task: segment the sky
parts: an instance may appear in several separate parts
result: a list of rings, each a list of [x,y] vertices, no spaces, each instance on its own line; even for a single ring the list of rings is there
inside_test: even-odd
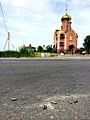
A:
[[[54,39],[53,40],[54,33],[56,29],[60,29],[61,25],[61,17],[64,15],[66,7],[65,7],[67,3],[68,7],[68,14],[71,16],[72,20],[72,28],[78,35],[78,48],[83,46],[83,44],[84,40],[87,35],[90,35],[90,0],[84,1],[86,0],[1,0],[1,4],[2,6],[5,19],[8,31],[9,33],[10,31],[10,49],[18,50],[21,46],[25,45],[27,46],[30,44],[36,47],[40,45],[42,46],[45,45],[53,45]],[[1,8],[0,10],[0,51],[3,50],[4,47],[7,39],[7,31],[6,33],[3,17],[1,12]],[[6,50],[7,48],[7,44],[5,48]]]

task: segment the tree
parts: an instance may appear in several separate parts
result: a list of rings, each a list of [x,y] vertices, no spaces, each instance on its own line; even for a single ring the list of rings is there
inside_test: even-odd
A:
[[[38,52],[43,52],[43,47],[42,46],[38,46],[37,51]]]
[[[21,55],[26,56],[28,53],[28,51],[26,47],[25,46],[24,44],[20,49],[19,51]]]
[[[55,47],[51,45],[47,45],[46,48],[46,52],[52,53],[56,53],[57,52]]]
[[[86,36],[86,38],[84,40],[83,46],[84,46],[87,53],[89,54],[90,52],[90,35]]]
[[[46,51],[52,53],[53,50],[51,49],[53,49],[52,46],[53,45],[47,45],[46,47]]]
[[[25,47],[25,44],[24,46],[20,48],[19,52],[21,57],[34,57],[35,56],[34,52],[32,48],[29,48]]]

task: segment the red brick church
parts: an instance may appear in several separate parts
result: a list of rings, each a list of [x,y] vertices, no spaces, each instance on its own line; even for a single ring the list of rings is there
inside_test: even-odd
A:
[[[63,52],[67,53],[65,52],[68,50],[70,50],[70,47],[73,51],[74,53],[77,49],[77,39],[78,37],[76,32],[72,29],[71,25],[72,21],[71,23],[71,17],[68,15],[67,10],[67,8],[63,17],[62,15],[61,22],[62,22],[61,29],[60,30],[56,30],[54,34],[54,46],[56,49],[58,53]]]

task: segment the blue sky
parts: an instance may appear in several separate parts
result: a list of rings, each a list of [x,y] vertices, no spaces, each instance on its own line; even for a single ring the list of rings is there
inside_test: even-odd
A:
[[[61,18],[64,14],[65,10],[65,4],[68,4],[68,13],[72,18],[72,29],[73,29],[77,32],[78,36],[78,47],[81,47],[85,37],[90,34],[90,0],[85,1],[79,0],[1,0],[2,4],[2,6],[6,21],[8,30],[10,32],[11,36],[11,48],[12,50],[12,45],[13,43],[14,47],[15,50],[19,48],[25,44],[25,45],[29,45],[31,42],[32,46],[38,47],[36,46],[40,45],[44,45],[53,44],[53,37],[55,29],[60,29],[61,23]],[[7,38],[7,34],[5,29],[3,20],[2,15],[0,10],[0,50],[3,50],[3,48]],[[6,48],[7,50],[7,45]]]

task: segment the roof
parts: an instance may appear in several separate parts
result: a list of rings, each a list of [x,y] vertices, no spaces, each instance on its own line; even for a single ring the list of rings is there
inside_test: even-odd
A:
[[[61,21],[62,20],[63,21],[65,19],[71,20],[71,16],[69,14],[68,16],[67,10],[67,8],[63,17],[62,15]]]

